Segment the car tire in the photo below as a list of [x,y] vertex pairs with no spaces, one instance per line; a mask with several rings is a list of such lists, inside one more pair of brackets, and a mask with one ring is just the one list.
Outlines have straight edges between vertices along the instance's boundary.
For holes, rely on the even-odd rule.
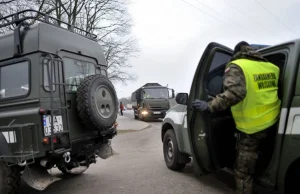
[[164,159],[166,164],[169,169],[177,171],[182,170],[186,165],[186,163],[179,163],[180,159],[180,156],[181,158],[183,154],[179,151],[177,142],[174,130],[170,129],[165,133],[163,141],[163,149]]
[[92,75],[85,78],[81,83],[78,88],[76,97],[77,109],[80,118],[86,129],[95,130],[106,130],[112,127],[115,122],[117,118],[118,110],[118,101],[116,92],[114,87],[112,83],[105,76],[101,75]]
[[6,163],[2,162],[0,162],[0,193],[3,194],[16,194],[19,187],[21,183],[21,176],[20,169],[16,166],[7,166]]

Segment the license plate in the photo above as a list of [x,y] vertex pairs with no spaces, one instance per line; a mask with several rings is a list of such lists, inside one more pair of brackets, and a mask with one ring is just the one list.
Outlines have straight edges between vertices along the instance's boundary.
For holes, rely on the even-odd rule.
[[[54,127],[53,132],[55,133],[62,132],[63,130],[63,125],[62,116],[56,115],[57,116],[53,116],[54,123],[53,124],[53,129]],[[51,134],[51,115],[44,115],[43,117],[44,133],[45,136],[50,136]]]
[[153,114],[161,114],[161,112],[153,112]]

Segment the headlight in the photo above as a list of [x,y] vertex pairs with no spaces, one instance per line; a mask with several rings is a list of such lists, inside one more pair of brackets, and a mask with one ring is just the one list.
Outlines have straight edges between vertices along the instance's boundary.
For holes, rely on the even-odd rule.
[[143,115],[147,115],[148,113],[148,111],[142,111],[141,114]]

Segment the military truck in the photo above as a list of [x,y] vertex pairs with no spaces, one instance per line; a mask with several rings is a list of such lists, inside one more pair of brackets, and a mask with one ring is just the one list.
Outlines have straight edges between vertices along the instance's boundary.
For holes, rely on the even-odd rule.
[[[198,176],[209,174],[221,170],[234,174],[233,169],[236,153],[236,135],[235,123],[232,116],[230,108],[221,112],[212,113],[195,111],[192,107],[192,102],[197,99],[208,101],[212,100],[218,94],[223,92],[223,78],[226,65],[232,56],[233,50],[223,45],[213,42],[208,45],[201,58],[195,73],[189,94],[185,93],[178,93],[176,97],[177,105],[170,109],[164,119],[161,130],[161,139],[163,143],[163,150],[166,166],[173,170],[182,170],[192,157],[194,173]],[[278,91],[281,102],[281,113],[278,121],[274,128],[269,131],[268,137],[261,146],[256,167],[255,179],[256,185],[267,191],[262,193],[275,192],[288,194],[299,193],[300,165],[300,72],[299,64],[300,56],[300,39],[286,42],[276,45],[266,47],[258,50],[266,59],[279,67],[280,71],[278,87]]]
[[56,167],[65,174],[80,174],[86,170],[90,164],[95,163],[97,157],[106,159],[114,154],[111,144],[111,140],[117,133],[116,129],[117,125],[116,121],[118,106],[117,96],[113,84],[107,79],[107,63],[102,49],[97,40],[97,36],[88,32],[52,17],[34,10],[26,10],[0,18],[0,28],[9,31],[0,37],[0,181],[0,194],[15,193],[19,185],[21,177],[31,187],[38,190],[44,190],[48,185],[60,179],[50,175],[47,170]]
[[[156,119],[163,118],[170,107],[169,99],[170,99],[174,98],[175,94],[174,95],[174,90],[156,83],[147,83],[132,93],[131,98],[132,103],[132,107],[134,111],[134,118],[139,120]],[[171,97],[169,94],[171,90]]]

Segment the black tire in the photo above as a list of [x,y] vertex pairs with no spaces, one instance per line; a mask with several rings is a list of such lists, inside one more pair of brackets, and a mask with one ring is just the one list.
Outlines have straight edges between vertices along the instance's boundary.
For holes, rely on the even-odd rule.
[[[164,159],[166,164],[169,169],[177,171],[182,170],[186,165],[186,163],[179,163],[180,157],[183,157],[183,154],[179,152],[176,137],[174,131],[171,129],[170,129],[165,133],[163,141],[163,147]],[[171,157],[170,152],[172,152],[172,156]],[[171,143],[172,145],[169,144]]]
[[110,128],[115,122],[117,118],[118,110],[118,101],[117,97],[116,92],[112,83],[105,77],[101,75],[93,75],[85,78],[81,83],[78,88],[76,99],[78,113],[80,118],[82,122],[86,127],[87,129],[96,130],[105,130]]
[[21,178],[20,169],[17,167],[19,166],[7,166],[4,162],[0,162],[0,193],[3,194],[17,194],[17,191],[21,183]]

